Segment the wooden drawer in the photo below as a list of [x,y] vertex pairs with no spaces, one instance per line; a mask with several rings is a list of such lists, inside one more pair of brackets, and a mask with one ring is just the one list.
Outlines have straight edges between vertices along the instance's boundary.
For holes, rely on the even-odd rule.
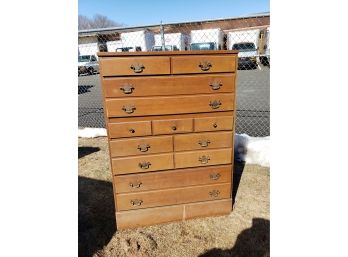
[[198,94],[213,93],[226,93],[235,91],[235,74],[223,74],[213,75],[208,74],[199,76],[195,75],[177,76],[163,76],[157,77],[157,76],[122,78],[103,78],[103,84],[105,95],[105,97],[122,97],[143,96],[166,95]]
[[130,57],[110,58],[106,57],[100,59],[100,65],[102,66],[101,73],[102,76],[117,76],[132,75],[136,76],[141,75],[149,75],[166,74],[170,74],[170,57],[154,57],[150,58],[146,57]]
[[232,147],[232,132],[230,131],[228,132],[216,132],[200,133],[184,135],[176,135],[174,138],[174,150],[177,151],[196,150],[216,148],[223,148]]
[[119,117],[142,116],[155,115],[174,114],[221,111],[234,110],[234,93],[229,94],[196,95],[188,96],[155,97],[145,97],[121,99],[106,99],[105,103],[106,107],[106,113],[107,117]]
[[173,157],[173,153],[166,153],[164,154],[149,155],[118,158],[112,159],[112,170],[115,175],[119,174],[123,174],[143,172],[147,172],[159,170],[165,170],[174,168]]
[[235,72],[236,67],[235,66],[236,61],[235,56],[217,55],[199,55],[195,56],[176,56],[171,58],[172,72],[174,74],[179,74],[200,73],[226,72]]
[[216,150],[193,151],[182,152],[178,152],[174,153],[175,168],[179,168],[191,167],[204,166],[224,164],[230,164],[232,161],[232,149],[214,149]]
[[185,205],[185,219],[199,218],[200,217],[213,216],[225,214],[229,214],[232,210],[232,199],[225,199],[221,200],[211,201],[205,202],[201,202],[193,203]]
[[133,137],[138,136],[145,136],[150,135],[152,134],[151,127],[151,121],[139,121],[135,122],[131,122],[113,123],[109,123],[108,125],[109,131],[108,129],[109,137],[112,138]]
[[233,129],[233,116],[218,116],[216,117],[208,117],[194,118],[194,131],[197,132],[210,131],[231,130]]
[[168,206],[144,209],[116,212],[117,230],[122,229],[130,228],[134,228],[151,225],[155,224],[164,223],[175,221],[181,221],[183,217],[183,213],[184,205],[174,205],[172,206]]
[[117,209],[118,211],[125,210],[145,208],[178,204],[194,202],[199,201],[204,201],[222,199],[230,198],[231,192],[231,183],[225,183],[223,184],[219,184],[199,186],[188,187],[169,189],[134,193],[116,194]]
[[125,211],[120,212],[116,212],[117,229],[133,228],[174,221],[178,221],[195,218],[208,216],[227,215],[231,212],[232,208],[232,199],[221,199],[223,200],[206,201],[204,202],[190,203],[182,205],[177,205],[151,208]]
[[153,120],[152,122],[153,134],[156,135],[164,134],[185,133],[192,132],[193,130],[193,119],[191,118],[187,118],[185,119],[178,119],[158,120]]
[[159,136],[157,137],[147,137],[132,139],[122,139],[114,140],[110,141],[110,153],[112,157],[119,157],[131,155],[136,155],[151,154],[158,153],[173,152],[173,141],[172,136]]
[[143,174],[121,175],[114,177],[114,182],[116,193],[137,192],[141,191],[154,190],[169,188],[182,187],[209,184],[231,182],[232,166],[230,165],[226,165],[222,166],[217,166],[194,168],[174,170],[158,172],[152,172]]

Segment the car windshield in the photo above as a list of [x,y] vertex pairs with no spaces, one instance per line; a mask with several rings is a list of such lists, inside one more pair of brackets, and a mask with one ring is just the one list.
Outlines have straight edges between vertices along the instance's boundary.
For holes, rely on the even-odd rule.
[[247,51],[254,51],[256,50],[255,45],[254,43],[238,43],[233,45],[232,50]]
[[89,62],[90,61],[90,57],[92,56],[89,55],[83,55],[78,57],[78,62]]
[[191,50],[214,50],[215,48],[215,43],[211,42],[209,43],[192,43],[191,46]]

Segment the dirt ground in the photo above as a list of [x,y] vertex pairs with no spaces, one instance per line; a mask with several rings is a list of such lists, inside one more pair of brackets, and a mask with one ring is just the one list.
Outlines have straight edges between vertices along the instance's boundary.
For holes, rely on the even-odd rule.
[[154,256],[163,257],[260,257],[269,256],[270,224],[269,187],[270,173],[269,168],[253,165],[235,164],[233,197],[234,196],[234,211],[228,216],[206,218],[153,226],[130,230],[116,231],[111,175],[109,168],[108,148],[106,138],[101,137],[92,139],[79,139],[78,160],[79,170],[78,190],[79,198],[79,218],[78,222],[79,228],[78,236],[79,250],[79,256],[110,257],[150,257]]

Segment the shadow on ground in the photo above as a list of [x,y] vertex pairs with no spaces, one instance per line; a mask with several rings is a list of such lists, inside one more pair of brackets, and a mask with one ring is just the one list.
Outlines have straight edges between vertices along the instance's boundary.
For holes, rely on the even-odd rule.
[[82,94],[90,92],[90,88],[94,87],[94,85],[79,85],[78,88],[78,93],[79,95]]
[[230,249],[224,250],[217,248],[213,248],[198,256],[200,257],[270,257],[270,221],[265,219],[259,218],[254,218],[252,222],[252,227],[244,230],[238,235],[235,245]]
[[78,147],[78,157],[79,159],[85,156],[95,152],[100,151],[100,148],[98,147]]
[[240,182],[245,165],[245,162],[234,162],[233,181],[232,198],[232,203],[234,204]]
[[79,176],[78,180],[78,239],[79,257],[89,257],[108,244],[113,235],[116,231],[115,211],[114,207],[112,182],[110,182],[97,180]]

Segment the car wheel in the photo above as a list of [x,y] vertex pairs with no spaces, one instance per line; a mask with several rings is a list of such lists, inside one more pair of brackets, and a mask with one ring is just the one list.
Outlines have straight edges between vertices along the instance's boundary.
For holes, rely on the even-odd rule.
[[91,75],[95,74],[94,73],[94,69],[93,68],[89,68],[88,70],[88,74]]

